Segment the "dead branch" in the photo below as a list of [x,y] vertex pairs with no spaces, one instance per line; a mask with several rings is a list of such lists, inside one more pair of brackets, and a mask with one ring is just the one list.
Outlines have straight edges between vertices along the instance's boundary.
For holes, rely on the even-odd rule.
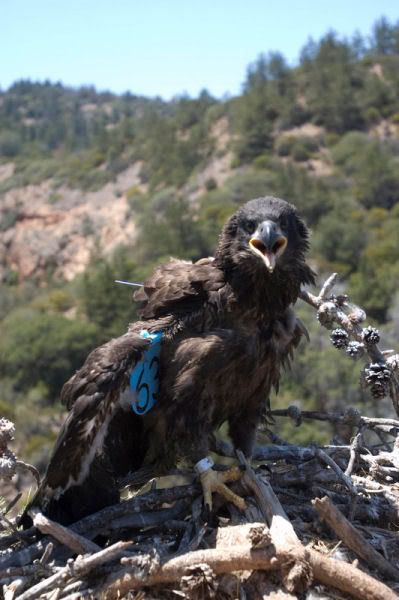
[[57,541],[71,549],[74,553],[81,554],[91,553],[100,551],[101,549],[98,545],[91,541],[65,527],[53,521],[46,517],[41,513],[36,513],[33,517],[33,523],[42,533],[50,535],[57,540]]
[[[155,508],[165,503],[172,503],[177,500],[191,497],[199,492],[199,488],[194,485],[151,491],[144,496],[138,496],[104,509],[79,521],[68,528],[73,532],[91,539],[100,533],[106,534],[116,528],[117,520],[126,517],[125,521],[119,521],[119,526],[127,526],[131,528],[152,527],[161,525],[170,519],[174,519],[181,515],[187,508],[187,502],[177,503],[169,509],[154,510],[146,513],[145,509]],[[0,569],[5,569],[9,567],[26,565],[42,555],[50,538],[45,538],[25,548],[19,550],[0,558]]]
[[25,577],[20,577],[15,579],[11,583],[3,585],[3,590],[4,600],[14,600],[17,593],[26,587],[26,583],[27,581]]
[[308,304],[317,310],[317,317],[321,325],[331,330],[335,322],[340,327],[330,336],[336,348],[344,348],[351,357],[356,358],[366,353],[369,357],[371,362],[362,370],[362,380],[364,387],[369,386],[374,398],[381,398],[389,394],[395,411],[399,416],[399,383],[395,373],[399,368],[399,355],[395,354],[390,357],[391,351],[381,351],[378,345],[380,339],[378,331],[370,326],[366,328],[361,325],[366,319],[366,312],[356,305],[349,303],[347,296],[335,296],[331,294],[333,288],[338,278],[337,273],[333,273],[325,282],[318,296],[312,294],[305,290],[301,291],[299,297]]
[[322,519],[324,519],[346,546],[355,552],[359,557],[363,559],[382,574],[394,581],[399,581],[399,570],[394,567],[380,554],[371,546],[363,536],[344,516],[330,500],[328,497],[314,499],[312,502]]
[[[140,496],[135,496],[125,501],[113,506],[107,507],[96,513],[82,519],[71,527],[72,531],[91,538],[106,530],[107,526],[111,526],[114,521],[127,515],[131,518],[131,527],[139,527],[151,525],[146,519],[146,513],[151,514],[150,511],[158,510],[160,506],[167,504],[172,504],[179,500],[188,500],[199,493],[199,487],[196,485],[186,485],[152,491]],[[173,516],[174,510],[165,509],[160,515],[161,523],[167,519],[175,519],[178,515]],[[170,510],[170,512],[164,512]]]
[[[110,577],[101,588],[97,590],[97,595],[105,599],[117,598],[118,592],[121,596],[130,590],[146,586],[153,586],[162,583],[178,582],[191,569],[205,565],[209,566],[215,575],[239,570],[259,568],[268,570],[276,568],[275,560],[275,552],[270,537],[265,530],[264,525],[258,523],[239,526],[228,527],[226,532],[217,531],[222,534],[217,538],[215,549],[199,550],[176,557],[166,561],[161,565],[155,563],[151,557],[147,557],[147,562],[129,559],[130,566],[123,569]],[[252,537],[261,537],[263,542],[261,547],[253,549]]]
[[[107,600],[114,600],[136,589],[177,582],[191,569],[201,569],[206,564],[215,575],[236,571],[251,570],[277,571],[285,568],[287,564],[296,564],[298,559],[298,547],[285,547],[276,552],[274,538],[268,537],[261,533],[265,545],[260,548],[254,547],[251,539],[258,540],[263,528],[261,523],[227,528],[239,530],[233,535],[234,543],[229,538],[229,545],[221,544],[214,549],[195,551],[167,561],[161,566],[157,566],[148,559],[146,564],[131,561],[131,565],[110,576],[103,585],[95,591],[94,596]],[[352,565],[326,557],[313,550],[305,549],[304,554],[315,578],[318,582],[340,590],[362,600],[393,600],[398,597],[392,590]]]
[[316,448],[316,457],[330,467],[335,473],[337,477],[348,489],[350,493],[354,496],[358,493],[357,490],[350,477],[346,475],[332,458],[325,452],[320,448]]
[[345,425],[350,425],[360,427],[364,427],[371,430],[378,430],[396,437],[399,432],[399,420],[380,418],[372,418],[363,416],[355,409],[350,407],[343,413],[339,413],[301,410],[297,405],[292,405],[285,409],[275,409],[270,412],[273,417],[289,417],[293,419],[296,424],[300,424],[303,419],[326,421],[333,423]]
[[15,468],[16,466],[16,471],[26,471],[30,472],[33,476],[36,482],[37,487],[39,488],[41,482],[40,475],[37,469],[32,465],[21,460],[17,460],[16,463]]
[[352,473],[355,466],[356,461],[360,452],[360,444],[362,437],[362,428],[360,428],[358,432],[351,442],[350,451],[350,456],[349,461],[347,467],[345,471],[345,476],[350,477]]
[[281,504],[268,481],[257,476],[245,458],[242,452],[237,453],[241,462],[246,468],[243,478],[243,482],[251,489],[258,503],[260,509],[265,519],[269,526],[271,535],[275,534],[274,537],[282,540],[284,544],[298,546],[300,542]]
[[12,547],[15,543],[20,542],[28,543],[30,541],[35,537],[36,533],[36,528],[32,527],[24,531],[19,530],[10,534],[4,535],[0,537],[0,553],[2,548],[8,548]]
[[87,557],[79,557],[74,561],[68,561],[67,566],[48,578],[32,587],[24,593],[18,596],[16,600],[33,600],[39,597],[44,593],[57,587],[62,587],[69,578],[78,578],[86,574],[93,569],[122,555],[127,548],[131,545],[131,542],[117,542],[116,544]]
[[[305,551],[292,526],[283,508],[269,483],[264,479],[260,479],[248,464],[243,455],[239,452],[239,458],[246,466],[246,471],[243,479],[252,489],[263,513],[270,526],[270,534],[277,551],[286,552],[292,545],[292,552],[296,554],[298,561],[303,560]],[[313,551],[306,550],[307,563],[312,567],[314,577],[321,582],[330,571],[335,572],[335,583],[329,582],[329,584],[343,591],[349,592],[356,597],[368,598],[367,594],[363,596],[356,595],[355,591],[351,585],[348,589],[348,579],[344,569],[339,568],[329,559],[321,558]],[[379,593],[378,589],[379,583],[374,579],[372,585],[373,593]],[[295,591],[295,587],[290,587],[284,580],[288,591]],[[399,573],[393,567],[388,569],[390,573],[394,572]],[[373,548],[372,551],[382,558]],[[383,559],[385,565],[391,566]],[[362,584],[362,595],[365,588]],[[298,562],[295,567],[298,568]],[[353,576],[353,572],[349,578]]]
[[360,600],[397,600],[398,596],[395,592],[384,584],[350,564],[341,561],[328,558],[317,552],[315,550],[307,549],[307,556],[315,579],[325,586],[338,589],[342,592],[350,594],[351,596]]
[[303,591],[308,588],[312,578],[305,556],[305,549],[296,534],[293,527],[280,502],[267,479],[263,479],[255,473],[245,458],[242,452],[237,452],[240,461],[246,466],[245,473],[243,477],[243,481],[253,492],[259,507],[265,519],[269,526],[270,535],[276,550],[276,555],[291,553],[296,556],[295,561],[286,561],[282,573],[284,587],[290,592]]
[[7,569],[0,571],[0,581],[4,579],[12,579],[16,577],[29,577],[36,574],[37,575],[40,571],[39,567],[35,562],[35,564],[23,566],[24,567],[11,567]]
[[0,561],[0,570],[15,566],[23,566],[29,564],[36,559],[40,558],[44,551],[49,541],[50,540],[45,538],[25,548],[16,550],[6,553],[4,557]]
[[380,429],[384,432],[396,436],[399,430],[399,421],[395,419],[385,419],[373,417],[363,417],[356,408],[348,407],[344,413],[325,412],[321,412],[317,410],[302,410],[299,406],[293,405],[286,408],[273,409],[270,414],[274,417],[289,417],[299,424],[302,419],[313,419],[317,421],[327,421],[344,425],[348,425],[361,426],[370,429]]

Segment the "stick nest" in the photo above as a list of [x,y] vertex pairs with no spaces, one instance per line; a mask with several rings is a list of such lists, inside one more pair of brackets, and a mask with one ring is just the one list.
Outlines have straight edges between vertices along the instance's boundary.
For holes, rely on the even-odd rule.
[[[200,486],[196,480],[157,490],[158,481],[128,496],[120,504],[106,508],[66,528],[37,513],[33,515],[34,527],[22,532],[11,516],[21,494],[0,509],[0,588],[6,600],[102,598],[106,600],[119,598],[144,599],[232,599],[357,598],[364,600],[390,600],[399,597],[399,424],[398,420],[365,417],[352,408],[341,414],[302,411],[296,406],[271,412],[271,416],[292,419],[298,427],[307,420],[326,421],[346,428],[350,433],[348,444],[304,447],[286,443],[269,432],[272,443],[256,447],[252,467],[240,453],[238,458],[244,468],[241,480],[233,485],[235,491],[245,497],[247,506],[243,513],[215,496],[213,514],[207,515],[203,510]],[[378,350],[379,334],[375,329],[363,326],[364,311],[348,303],[347,297],[333,297],[330,292],[336,279],[332,275],[316,298],[304,291],[301,298],[316,308],[320,323],[333,331],[332,342],[343,351],[353,348],[348,354],[369,355],[370,363],[365,366],[364,382],[376,396],[390,395],[395,411],[399,406],[397,376],[399,357]],[[7,447],[13,436],[13,425],[0,418],[0,477],[11,478],[20,470],[29,471],[37,480],[38,474],[32,466],[18,460]],[[214,438],[213,449],[218,456],[236,457],[230,444]],[[130,481],[123,481],[126,490]]]

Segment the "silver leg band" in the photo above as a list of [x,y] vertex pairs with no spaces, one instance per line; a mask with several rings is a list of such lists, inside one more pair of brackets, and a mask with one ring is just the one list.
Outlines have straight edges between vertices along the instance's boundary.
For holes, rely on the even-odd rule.
[[214,463],[214,461],[209,457],[205,457],[199,461],[195,464],[194,469],[195,470],[197,474],[201,474],[207,471],[213,467]]

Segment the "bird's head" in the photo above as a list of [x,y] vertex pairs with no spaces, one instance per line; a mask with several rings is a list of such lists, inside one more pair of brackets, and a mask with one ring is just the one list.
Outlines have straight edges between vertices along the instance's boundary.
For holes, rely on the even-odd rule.
[[249,268],[258,274],[263,271],[266,276],[278,271],[291,271],[295,265],[304,264],[304,254],[308,248],[308,230],[299,216],[294,206],[283,200],[269,196],[252,200],[243,205],[229,220],[222,231],[216,256],[228,267],[238,267],[243,266],[245,270]]

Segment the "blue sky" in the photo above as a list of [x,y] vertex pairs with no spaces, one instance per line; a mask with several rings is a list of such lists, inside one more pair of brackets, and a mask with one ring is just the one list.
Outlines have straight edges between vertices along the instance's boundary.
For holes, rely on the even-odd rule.
[[186,92],[194,96],[204,87],[217,96],[238,93],[245,76],[246,67],[261,52],[280,50],[292,65],[297,60],[300,50],[310,35],[318,40],[327,30],[332,29],[343,35],[351,35],[356,29],[367,36],[375,19],[383,15],[395,23],[399,18],[399,0],[247,0],[0,0],[0,88],[5,89],[19,78],[60,81],[68,85],[94,84],[98,89],[108,89],[120,93],[128,90],[133,93],[167,98]]

